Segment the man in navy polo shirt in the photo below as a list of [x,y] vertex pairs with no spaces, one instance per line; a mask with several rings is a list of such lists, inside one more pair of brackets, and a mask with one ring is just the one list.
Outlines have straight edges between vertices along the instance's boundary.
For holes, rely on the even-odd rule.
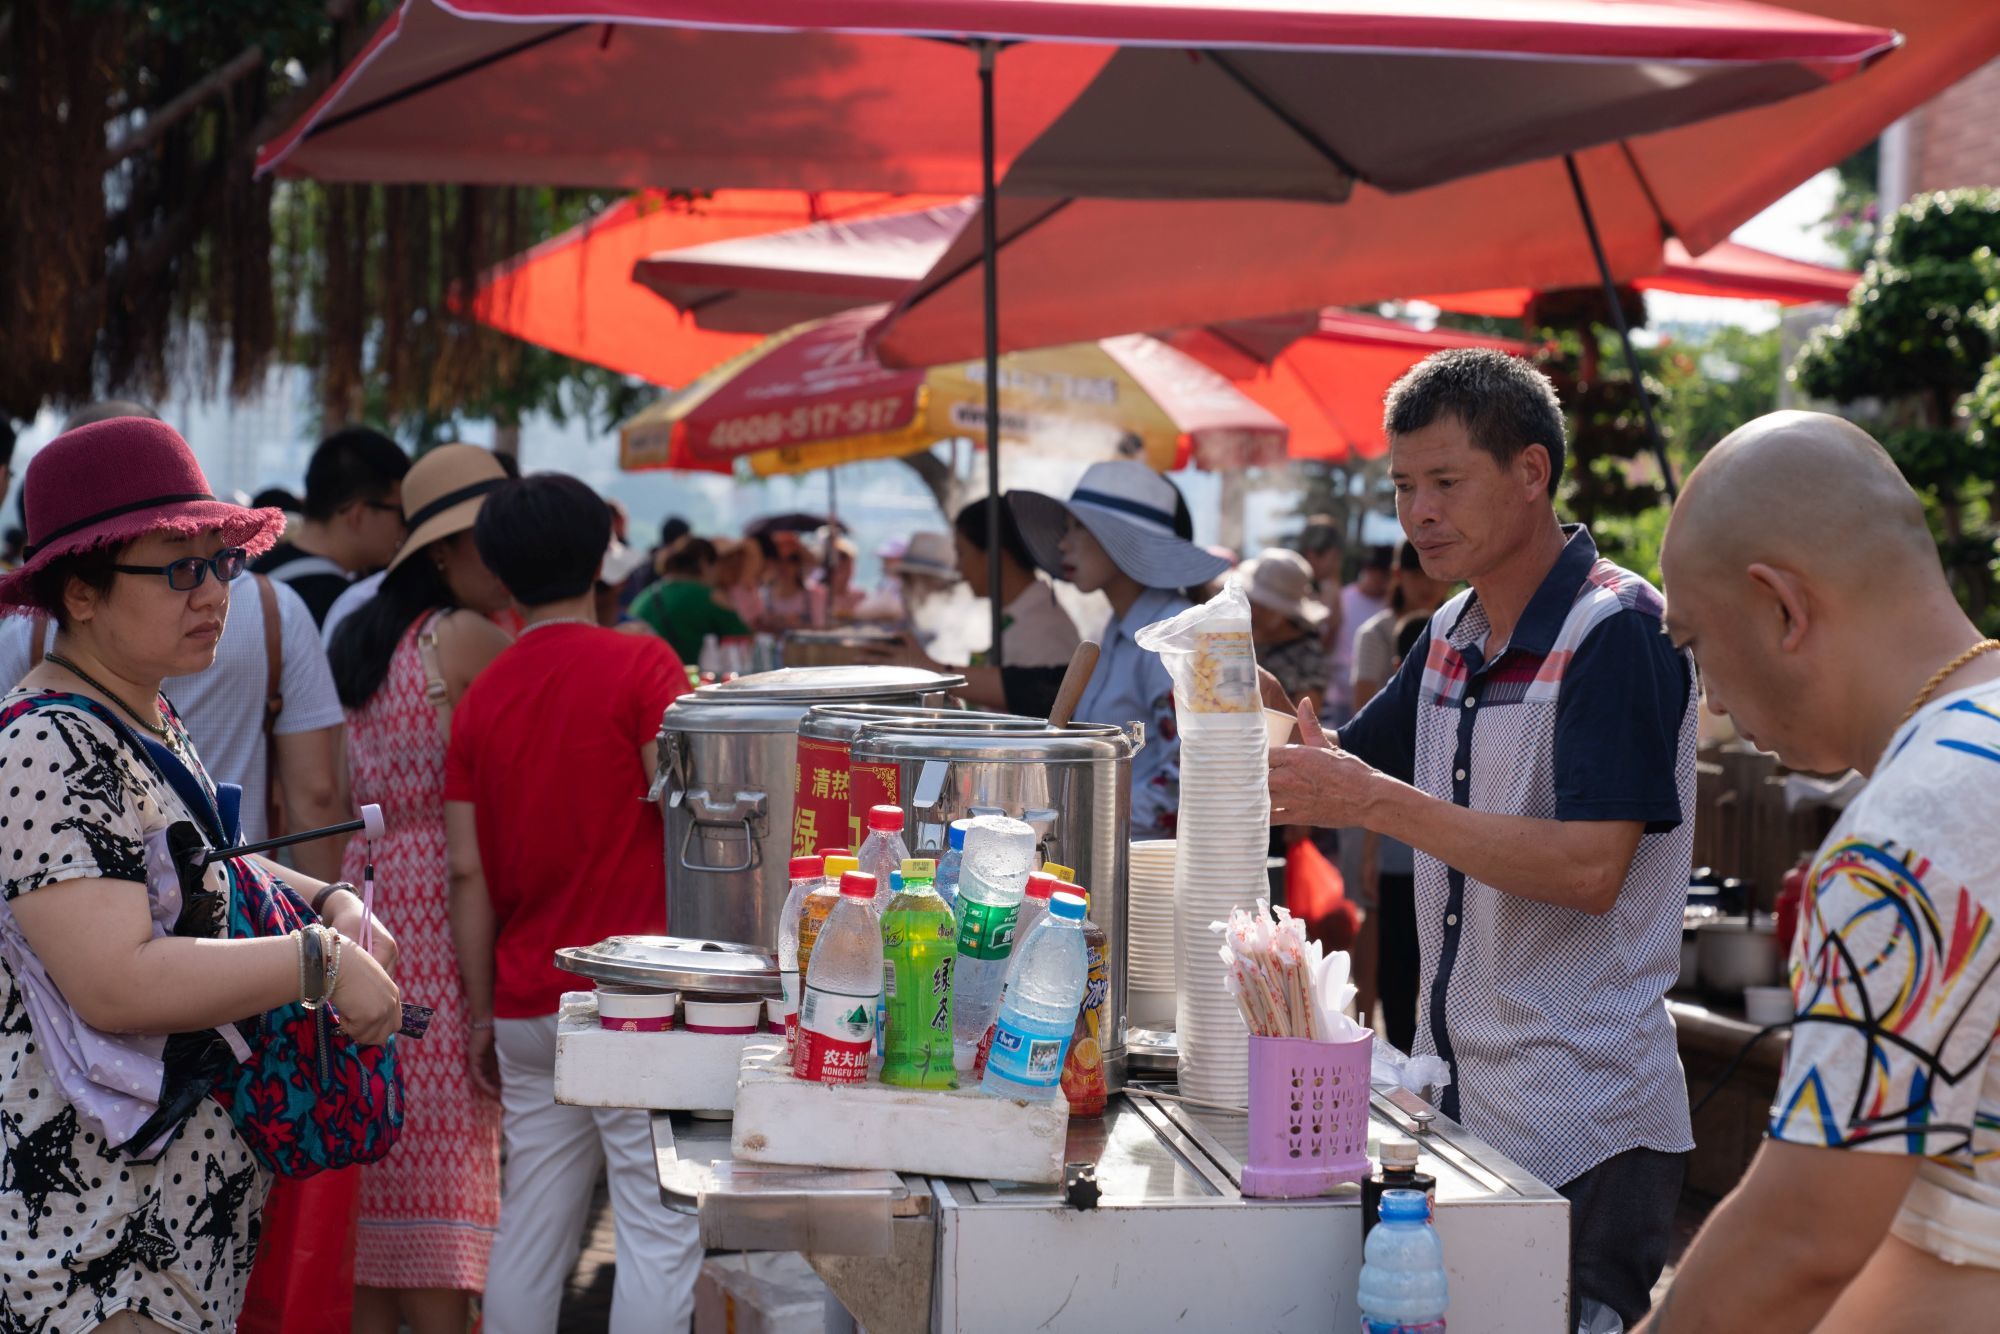
[[1662,598],[1645,580],[1599,557],[1587,530],[1558,523],[1553,499],[1565,458],[1562,412],[1549,379],[1522,360],[1491,350],[1455,350],[1428,357],[1391,388],[1384,412],[1400,521],[1429,576],[1471,585],[1437,612],[1396,676],[1328,747],[1310,717],[1301,715],[1307,741],[1272,756],[1274,821],[1365,828],[1414,846],[1422,979],[1416,1051],[1441,1056],[1454,1070],[1442,1109],[1570,1199],[1572,1301],[1601,1303],[1635,1326],[1663,1266],[1691,1139],[1687,1094],[1664,996],[1676,976],[1691,848],[1698,694],[1691,661],[1661,634]]

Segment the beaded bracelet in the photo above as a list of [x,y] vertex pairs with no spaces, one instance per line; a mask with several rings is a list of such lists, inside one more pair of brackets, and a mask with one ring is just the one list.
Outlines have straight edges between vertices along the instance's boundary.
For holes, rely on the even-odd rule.
[[331,941],[330,960],[326,975],[325,988],[322,998],[322,1003],[330,1001],[336,988],[344,945],[344,939],[339,933],[328,928],[319,928]]

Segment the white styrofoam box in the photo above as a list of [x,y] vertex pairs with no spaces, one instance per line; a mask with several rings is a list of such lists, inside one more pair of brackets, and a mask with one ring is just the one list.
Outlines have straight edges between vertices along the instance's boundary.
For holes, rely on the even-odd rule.
[[599,1025],[594,992],[565,993],[559,1019],[555,1076],[555,1100],[570,1105],[637,1108],[652,1110],[726,1111],[734,1106],[740,1065],[746,1048],[763,1036],[690,1033],[680,1029],[664,1032],[630,1032],[607,1030]]
[[1069,1106],[1060,1094],[1050,1103],[1031,1103],[985,1095],[975,1086],[949,1091],[905,1089],[875,1083],[835,1085],[793,1078],[781,1044],[766,1041],[744,1051],[735,1107],[731,1152],[738,1161],[866,1170],[884,1170],[947,1176],[1053,1184],[1061,1181]]
[[694,1334],[825,1334],[828,1289],[803,1256],[795,1252],[767,1252],[712,1256],[703,1263],[696,1286]]

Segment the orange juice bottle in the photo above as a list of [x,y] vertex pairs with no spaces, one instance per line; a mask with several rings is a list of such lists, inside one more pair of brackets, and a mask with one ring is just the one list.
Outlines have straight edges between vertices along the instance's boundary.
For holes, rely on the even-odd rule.
[[[1086,916],[1083,927],[1088,957],[1085,994],[1061,1077],[1061,1086],[1072,1116],[1101,1116],[1105,1109],[1107,1093],[1102,1046],[1109,1020],[1107,937],[1102,927]],[[1089,901],[1086,892],[1077,888],[1076,892]]]

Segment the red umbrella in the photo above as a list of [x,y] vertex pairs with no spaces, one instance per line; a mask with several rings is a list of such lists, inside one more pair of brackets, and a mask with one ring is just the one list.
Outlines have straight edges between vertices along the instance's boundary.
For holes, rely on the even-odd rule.
[[[1261,195],[1339,200],[1357,177],[1397,190],[1794,94],[1848,71],[1887,46],[1891,35],[1734,0],[1117,0],[496,0],[407,0],[305,118],[261,154],[260,165],[331,179],[594,185],[976,191],[987,159],[1004,167],[1044,131],[1035,167],[1045,187],[1155,196]],[[991,153],[982,154],[977,54],[967,42],[1006,43]]]
[[[1169,328],[1280,311],[1373,303],[1427,291],[1477,291],[1501,281],[1524,287],[1563,289],[1600,282],[1563,164],[1552,160],[1519,165],[1399,195],[1362,184],[1340,209],[1271,201],[1002,198],[994,224],[1001,241],[999,343],[1002,348],[1037,346],[1131,328]],[[1783,102],[1575,154],[1614,277],[1623,281],[1656,271],[1668,236],[1700,254],[1805,178],[1866,144],[1895,119],[2000,53],[2000,7],[1989,0],[1790,0],[1798,8],[1849,21],[1893,23],[1902,30],[1902,48],[1861,76]],[[982,345],[980,227],[972,225],[940,260],[880,340],[885,359],[911,363],[969,355]]]
[[[1726,240],[1698,257],[1690,256],[1683,243],[1670,238],[1665,245],[1664,263],[1656,272],[1631,280],[1635,289],[1718,298],[1773,301],[1785,305],[1845,303],[1860,275],[1850,271],[1792,259]],[[1461,313],[1510,318],[1524,317],[1535,292],[1527,288],[1505,288],[1420,297],[1423,301]]]
[[701,311],[664,312],[659,301],[630,281],[634,262],[654,251],[693,247],[725,238],[788,232],[808,225],[905,213],[945,198],[878,193],[727,190],[692,199],[651,190],[626,198],[591,219],[522,253],[489,273],[470,302],[471,312],[485,324],[552,350],[666,386],[683,385],[720,362],[755,345],[764,330],[741,333],[697,317]]
[[1171,334],[1166,342],[1227,376],[1237,389],[1275,414],[1289,426],[1288,457],[1331,461],[1380,457],[1388,448],[1382,429],[1382,401],[1393,382],[1426,355],[1453,347],[1489,347],[1524,356],[1533,350],[1527,343],[1444,330],[1422,330],[1395,320],[1332,309],[1312,316],[1246,321]]

